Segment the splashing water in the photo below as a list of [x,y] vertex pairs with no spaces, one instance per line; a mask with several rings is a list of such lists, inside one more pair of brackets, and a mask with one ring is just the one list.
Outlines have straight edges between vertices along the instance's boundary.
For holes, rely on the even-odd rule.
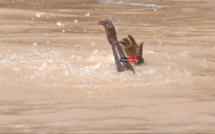
[[[91,133],[111,133],[172,133],[176,131],[180,133],[214,133],[215,88],[214,81],[215,77],[214,46],[215,39],[214,34],[215,6],[213,1],[192,0],[156,1],[126,0],[86,0],[82,1],[60,0],[33,1],[21,0],[2,0],[0,4],[2,8],[0,9],[1,23],[0,30],[0,113],[1,117],[0,124],[0,133]],[[111,48],[107,40],[103,27],[97,25],[98,20],[111,19],[116,27],[118,39],[125,38],[129,33],[135,38],[138,44],[144,40],[144,49],[143,53],[145,61],[144,65],[138,66],[132,65],[136,72],[135,76],[132,72],[117,73]]]

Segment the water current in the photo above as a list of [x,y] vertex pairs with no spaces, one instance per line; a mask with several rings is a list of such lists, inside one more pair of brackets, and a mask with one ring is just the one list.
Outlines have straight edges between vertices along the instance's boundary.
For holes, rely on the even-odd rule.
[[[0,7],[0,93],[0,133],[10,132],[15,133],[61,133],[65,132],[72,133],[107,132],[126,133],[172,133],[176,132],[189,133],[215,133],[215,27],[215,1],[209,0],[102,0],[0,0]],[[145,64],[138,66],[132,65],[136,71],[135,75],[130,72],[117,73],[111,48],[107,40],[103,27],[98,25],[97,22],[104,19],[111,20],[117,29],[117,36],[119,40],[130,34],[135,38],[138,43],[144,42],[143,56],[145,60]]]

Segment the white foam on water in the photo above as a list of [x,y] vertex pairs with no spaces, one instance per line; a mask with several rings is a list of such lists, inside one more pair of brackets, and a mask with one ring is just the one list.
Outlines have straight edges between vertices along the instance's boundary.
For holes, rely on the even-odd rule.
[[89,12],[84,15],[87,17],[88,17],[92,14]]
[[44,13],[42,12],[37,12],[36,11],[35,16],[39,18],[43,16],[41,15],[44,15]]
[[163,6],[165,5],[160,6],[162,5],[152,4],[138,3],[139,2],[135,3],[128,2],[122,1],[117,1],[119,2],[115,1],[103,0],[99,0],[100,3],[109,4],[118,4],[127,5],[138,6],[136,7],[142,6],[143,7],[155,9],[156,8],[165,8],[170,6]]
[[92,51],[92,55],[93,53],[94,55],[98,53],[98,50],[96,49]]
[[187,50],[185,50],[180,54],[185,57],[190,55],[191,51]]
[[59,21],[55,24],[60,27],[64,25]]
[[76,20],[75,18],[74,23],[77,24],[78,22],[77,18]]
[[[122,85],[124,85],[120,87],[132,86],[128,83],[143,83],[138,86],[142,86],[152,83],[167,83],[176,81],[181,80],[185,77],[189,77],[192,73],[187,69],[182,67],[176,63],[175,64],[155,63],[146,63],[140,66],[133,66],[136,71],[136,76],[131,72],[119,73],[117,72],[113,55],[111,50],[103,50],[93,49],[80,54],[80,51],[76,51],[83,45],[74,46],[68,49],[63,47],[59,48],[50,47],[36,47],[33,45],[20,51],[16,51],[12,50],[9,54],[5,52],[0,55],[1,70],[6,70],[6,73],[2,77],[1,81],[9,82],[12,81],[16,83],[25,82],[33,82],[44,83],[54,85],[58,85],[62,84],[74,87],[94,87],[96,84],[99,88],[111,86],[116,87]],[[150,49],[145,49],[144,54],[145,56],[149,55],[154,56],[171,57],[171,55],[160,53]],[[13,73],[14,77],[8,77]],[[174,55],[179,57],[182,55]]]

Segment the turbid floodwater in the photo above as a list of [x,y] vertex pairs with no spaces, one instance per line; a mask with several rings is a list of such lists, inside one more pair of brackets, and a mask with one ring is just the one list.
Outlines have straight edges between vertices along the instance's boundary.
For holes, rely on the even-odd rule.
[[[0,7],[0,124],[0,133],[92,133],[97,132],[118,133],[215,133],[215,5],[215,1],[211,0],[96,0],[0,0]],[[136,76],[130,72],[117,73],[115,65],[113,55],[102,26],[97,25],[97,22],[104,19],[111,20],[116,27],[119,40],[130,34],[136,39],[138,43],[144,41],[144,54],[145,64],[138,66],[133,66],[136,71]]]

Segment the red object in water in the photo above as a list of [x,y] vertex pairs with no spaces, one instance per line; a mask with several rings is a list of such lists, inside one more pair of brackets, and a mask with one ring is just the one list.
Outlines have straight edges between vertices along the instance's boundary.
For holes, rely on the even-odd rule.
[[138,62],[139,60],[139,58],[137,57],[128,57],[127,60],[129,62]]
[[139,58],[137,57],[127,57],[129,58],[125,57],[122,57],[120,60],[120,62],[139,62]]

